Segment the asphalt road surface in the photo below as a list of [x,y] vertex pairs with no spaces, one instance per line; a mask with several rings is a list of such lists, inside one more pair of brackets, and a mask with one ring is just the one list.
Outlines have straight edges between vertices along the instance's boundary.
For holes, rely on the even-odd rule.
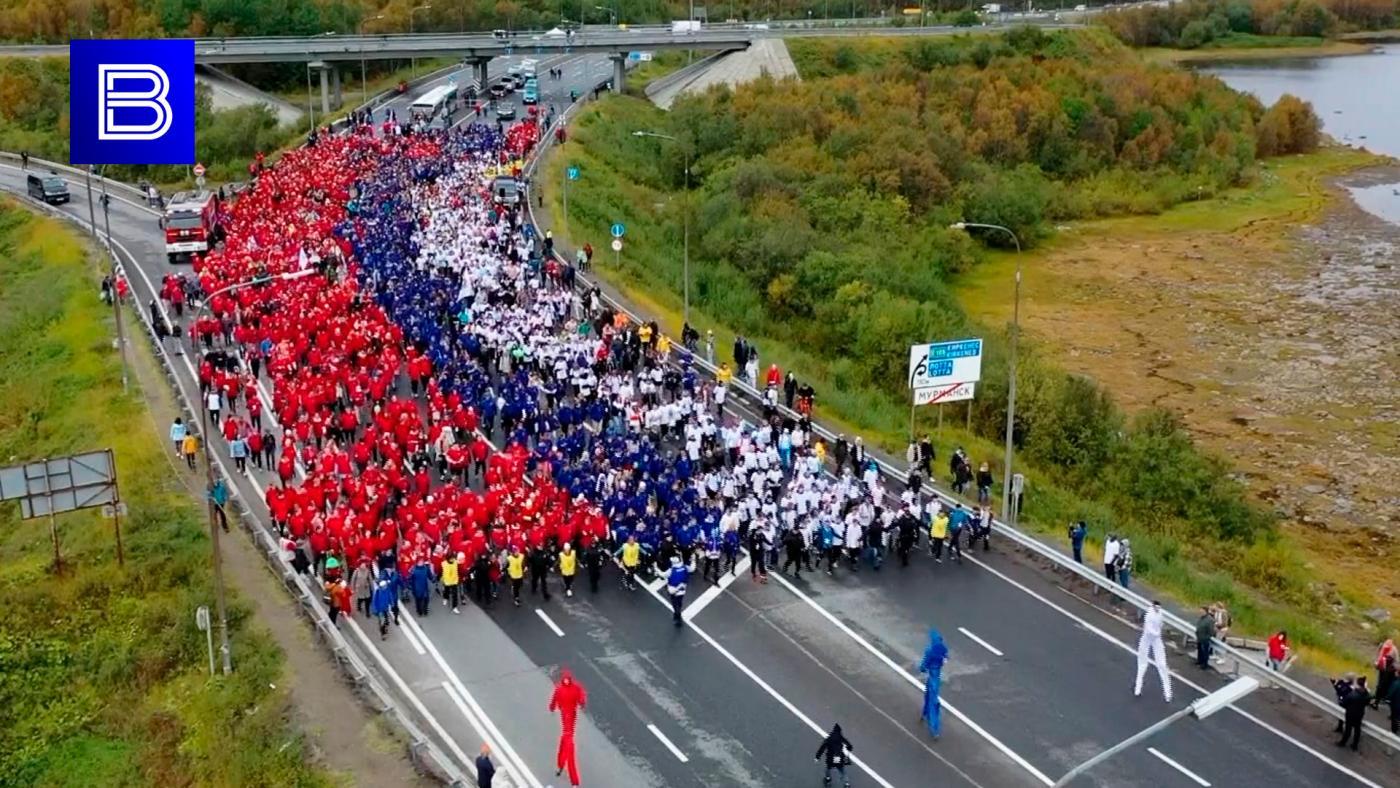
[[[596,596],[582,583],[570,600],[555,586],[551,602],[530,595],[519,609],[502,599],[486,611],[467,603],[457,617],[437,603],[423,621],[407,614],[385,643],[357,621],[342,625],[378,672],[465,772],[482,740],[493,741],[507,785],[561,785],[552,770],[559,723],[545,710],[552,677],[562,665],[573,670],[590,693],[577,737],[585,786],[817,786],[821,770],[811,759],[823,731],[839,721],[856,746],[852,784],[891,786],[962,785],[991,787],[1048,784],[1072,767],[1225,682],[1221,676],[1199,673],[1183,655],[1170,654],[1177,676],[1173,703],[1165,703],[1151,673],[1141,699],[1132,696],[1134,628],[1103,601],[1079,599],[1075,590],[994,543],[991,553],[975,552],[961,565],[916,556],[912,566],[778,578],[758,585],[743,570],[719,592],[693,582],[683,629],[672,627],[669,606],[654,589],[623,590],[611,572]],[[1285,703],[1265,689],[1235,710],[1198,722],[1188,719],[1095,769],[1074,784],[1108,786],[1400,786],[1398,767],[1373,751],[1361,758],[1332,746],[1331,722]],[[111,205],[111,230],[143,313],[168,265],[155,213],[115,192]],[[944,677],[944,735],[932,742],[918,720],[922,688],[915,667],[931,625],[942,630],[952,653]],[[541,79],[542,106],[565,106],[571,88],[584,92],[609,75],[606,57],[542,59],[541,71],[561,64],[564,80]],[[254,514],[264,518],[262,487],[269,478],[255,474],[233,481]],[[75,201],[57,210],[86,227],[88,212],[82,179],[68,178]],[[170,360],[183,396],[197,394],[191,357],[172,355]],[[0,164],[0,188],[24,194],[24,177],[17,167]],[[424,87],[392,103],[401,116]],[[493,62],[493,78],[506,67]]]

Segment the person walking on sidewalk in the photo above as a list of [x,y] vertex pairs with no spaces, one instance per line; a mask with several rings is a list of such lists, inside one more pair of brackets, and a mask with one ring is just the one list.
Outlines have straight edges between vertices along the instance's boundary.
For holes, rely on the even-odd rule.
[[815,754],[814,760],[820,761],[825,758],[824,785],[830,785],[832,770],[838,772],[845,787],[849,788],[850,783],[846,773],[846,767],[850,759],[849,753],[855,749],[844,735],[839,723],[835,725],[824,739]]

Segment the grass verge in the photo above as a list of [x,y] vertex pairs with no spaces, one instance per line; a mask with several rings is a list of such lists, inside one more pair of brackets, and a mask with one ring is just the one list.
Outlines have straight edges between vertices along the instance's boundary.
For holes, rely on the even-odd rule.
[[1166,63],[1200,62],[1348,56],[1369,53],[1373,47],[1362,43],[1305,37],[1234,36],[1213,42],[1208,46],[1192,50],[1152,47],[1139,50],[1144,58],[1151,62]]
[[[205,639],[193,624],[196,607],[214,604],[202,508],[189,497],[176,468],[138,391],[124,393],[112,344],[111,311],[97,299],[96,273],[77,234],[53,220],[34,216],[10,200],[0,201],[0,455],[5,464],[108,446],[115,451],[121,493],[130,513],[122,520],[126,567],[116,565],[112,524],[91,510],[58,516],[66,572],[55,576],[47,521],[21,521],[16,504],[0,505],[0,587],[10,610],[0,626],[0,700],[9,721],[0,732],[0,783],[49,786],[234,784],[329,785],[332,780],[309,760],[301,733],[288,724],[282,656],[235,599],[229,611],[236,671],[229,677],[208,675]],[[131,343],[140,363],[153,364],[148,347],[138,338]]]

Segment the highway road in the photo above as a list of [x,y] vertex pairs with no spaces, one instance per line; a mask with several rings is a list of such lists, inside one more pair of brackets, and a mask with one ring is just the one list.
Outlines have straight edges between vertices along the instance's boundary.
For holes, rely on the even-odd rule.
[[[993,787],[1046,784],[1092,755],[1196,698],[1224,681],[1196,671],[1183,656],[1172,654],[1178,689],[1172,704],[1163,702],[1152,675],[1142,698],[1132,697],[1134,628],[1105,603],[1077,598],[1078,590],[996,544],[959,565],[917,557],[911,567],[755,582],[742,573],[717,593],[693,583],[685,628],[671,627],[669,607],[653,589],[624,592],[609,574],[600,593],[481,610],[468,604],[454,617],[439,605],[422,621],[408,614],[383,644],[356,621],[345,625],[375,668],[464,770],[483,739],[493,742],[512,786],[559,785],[551,770],[558,723],[545,710],[551,678],[561,665],[574,670],[591,694],[578,736],[585,785],[786,786],[815,782],[820,771],[810,760],[823,730],[839,720],[853,741],[862,767],[853,772],[854,785],[914,786],[951,784]],[[1084,776],[1076,786],[1400,786],[1400,772],[1387,758],[1337,751],[1329,739],[1331,724],[1263,693],[1202,723],[1187,720]],[[150,301],[161,276],[169,270],[154,213],[119,194],[112,200],[111,229],[140,305]],[[944,736],[932,742],[917,719],[921,692],[914,668],[930,626],[941,628],[953,652],[944,679]],[[565,80],[542,80],[543,103],[566,104],[569,89],[584,91],[609,74],[606,56],[560,58]],[[261,492],[269,477],[253,474],[234,481],[255,516],[264,517]],[[189,356],[172,356],[172,369],[186,398],[197,392]],[[70,179],[75,201],[57,210],[82,225],[88,219],[82,180]],[[0,164],[0,188],[23,194],[23,173]],[[429,85],[392,103],[402,117],[411,98]]]

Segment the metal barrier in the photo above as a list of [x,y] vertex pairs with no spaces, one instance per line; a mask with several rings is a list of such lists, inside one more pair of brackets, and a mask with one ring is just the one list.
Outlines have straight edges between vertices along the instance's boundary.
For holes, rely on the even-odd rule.
[[[993,531],[1022,549],[1050,562],[1057,568],[1093,585],[1097,591],[1103,591],[1125,601],[1144,613],[1151,607],[1151,600],[1112,581],[1050,545],[998,519],[993,519]],[[1226,655],[1235,662],[1235,672],[1247,671],[1256,674],[1262,683],[1275,685],[1327,715],[1340,720],[1345,716],[1335,697],[1328,697],[1292,678],[1259,663],[1257,656],[1248,654],[1216,638],[1212,642],[1215,653]],[[1384,728],[1368,721],[1362,725],[1366,734],[1386,746],[1388,755],[1400,751],[1400,737]],[[1183,637],[1194,638],[1195,624],[1163,607],[1164,623]],[[762,392],[736,375],[729,386],[730,392],[747,398],[752,402],[762,402]],[[902,484],[905,476],[899,469],[880,457],[868,454],[877,464],[882,475],[896,484]],[[544,136],[524,171],[532,175],[553,143],[552,136]],[[644,318],[599,288],[605,302],[634,321],[645,322]],[[719,368],[692,352],[692,363],[712,378]],[[838,436],[813,418],[813,431],[829,443]],[[958,499],[931,486],[933,493],[946,503],[959,503]],[[801,419],[801,414],[779,403],[778,411],[788,418]],[[578,271],[576,278],[589,288],[594,285],[593,279]],[[538,227],[533,204],[526,200],[531,225]],[[561,254],[556,243],[555,258],[568,265],[573,262]],[[673,347],[682,348],[683,344],[673,341]]]

